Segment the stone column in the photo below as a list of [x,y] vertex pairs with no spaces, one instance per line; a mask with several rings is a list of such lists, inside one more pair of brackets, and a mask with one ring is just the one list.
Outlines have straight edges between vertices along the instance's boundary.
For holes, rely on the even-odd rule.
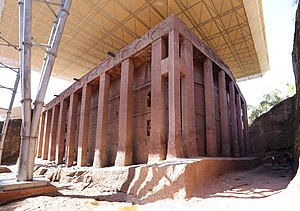
[[238,93],[236,97],[237,109],[237,120],[238,136],[239,146],[240,152],[240,156],[244,156],[245,155],[244,150],[244,143],[243,132],[242,121],[241,98],[240,93]]
[[215,111],[214,98],[214,93],[213,72],[213,65],[211,60],[210,59],[206,59],[204,63],[204,85],[205,101],[205,105],[206,127],[206,142],[207,156],[211,156],[214,157],[218,156],[217,142],[216,135]]
[[169,92],[169,127],[168,140],[167,159],[178,157],[182,157],[183,155],[181,141],[181,123],[180,104],[181,106],[180,99],[180,72],[178,68],[179,60],[179,35],[178,31],[174,30],[169,33],[169,59],[168,57],[169,63]]
[[165,116],[165,85],[165,80],[161,73],[161,63],[163,52],[162,53],[163,47],[163,43],[162,38],[160,38],[152,43],[151,76],[151,125],[150,138],[148,159],[148,163],[152,163],[160,160],[164,160],[166,158],[165,129],[165,123],[166,125]]
[[41,116],[39,131],[39,135],[37,149],[37,153],[36,153],[38,158],[41,158],[42,157],[43,141],[45,126],[46,116],[46,112],[43,112]]
[[182,136],[184,140],[184,148],[183,146],[185,157],[189,157],[189,158],[198,156],[196,141],[196,135],[195,104],[194,87],[195,89],[194,80],[194,76],[193,53],[193,45],[185,38],[182,43],[182,49],[181,56],[182,64],[184,64],[182,71],[184,73],[184,77],[182,77]]
[[236,105],[235,89],[234,85],[235,86],[233,81],[230,81],[229,85],[230,99],[230,103],[231,121],[232,139],[232,151],[233,157],[240,157],[239,146],[238,141],[237,126],[237,122]]
[[42,155],[42,159],[45,160],[48,158],[49,144],[50,132],[51,126],[52,110],[54,108],[50,109],[49,109],[46,114],[46,126],[44,132],[43,142]]
[[88,84],[85,84],[82,89],[81,106],[79,128],[78,146],[77,161],[77,166],[79,167],[86,166],[87,164],[87,156],[88,140],[89,130],[90,110],[90,104],[92,91],[92,87]]
[[115,166],[123,166],[132,164],[132,110],[133,86],[133,82],[134,64],[130,59],[126,59],[128,60],[123,61],[121,67],[120,97],[119,116],[119,131],[118,150],[115,162]]
[[95,152],[94,156],[93,167],[97,168],[104,167],[107,165],[107,156],[106,152],[107,140],[108,116],[109,91],[110,85],[110,76],[108,73],[104,73],[100,76],[99,87],[98,109],[97,116],[97,124],[96,135]]
[[59,116],[58,121],[58,125],[56,143],[56,156],[55,160],[57,164],[61,164],[63,161],[65,145],[65,133],[66,121],[66,117],[67,109],[68,109],[66,100],[63,99],[60,104]]
[[248,123],[247,106],[246,102],[243,102],[242,106],[243,116],[243,132],[244,138],[245,154],[246,156],[250,155],[250,145],[249,136]]
[[219,95],[220,109],[221,129],[221,134],[222,152],[222,156],[229,157],[230,157],[230,148],[229,131],[228,112],[227,98],[226,85],[225,72],[222,70],[220,70],[218,74],[219,84]]
[[70,101],[68,113],[67,133],[66,140],[66,165],[67,167],[71,167],[73,165],[74,157],[74,148],[75,142],[76,122],[77,113],[78,101],[78,96],[77,94],[73,92],[70,97]]
[[52,161],[55,160],[55,156],[56,142],[57,131],[57,127],[59,112],[59,108],[56,104],[53,108],[51,120],[51,125],[50,134],[49,145],[48,160]]

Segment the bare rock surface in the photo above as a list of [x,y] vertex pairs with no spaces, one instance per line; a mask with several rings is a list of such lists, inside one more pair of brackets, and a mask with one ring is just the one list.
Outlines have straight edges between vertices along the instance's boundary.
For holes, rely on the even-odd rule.
[[[16,163],[19,155],[20,141],[20,136],[21,124],[22,120],[20,119],[12,119],[9,121],[8,128],[4,144],[4,148],[2,158],[2,164],[6,164],[11,165]],[[0,133],[2,130],[3,122],[0,122]]]
[[125,193],[119,190],[109,192],[96,182],[61,183],[57,182],[51,183],[57,186],[58,190],[58,195],[32,197],[2,206],[0,210],[156,210],[220,210],[299,210],[300,204],[299,197],[299,193],[293,184],[294,179],[287,189],[291,176],[286,167],[278,166],[273,167],[267,164],[254,169],[221,174],[216,177],[214,182],[196,192],[187,199],[182,198],[174,199],[161,199],[157,197],[154,202],[145,202],[135,195]]
[[288,150],[292,151],[293,141],[293,127],[292,127],[294,119],[294,112],[295,96],[283,101],[276,105],[268,112],[263,114],[255,120],[249,128],[251,148],[252,153],[261,155],[263,156],[269,153],[279,153]]

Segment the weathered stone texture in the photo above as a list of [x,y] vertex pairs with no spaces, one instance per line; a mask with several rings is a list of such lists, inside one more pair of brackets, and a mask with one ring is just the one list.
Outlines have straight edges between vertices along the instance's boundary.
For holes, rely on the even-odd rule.
[[[8,128],[4,144],[4,147],[2,157],[2,164],[10,165],[16,163],[19,155],[20,141],[20,136],[21,124],[22,120],[20,119],[13,119],[9,121],[9,123]],[[0,122],[0,131],[2,131],[3,122]]]
[[[61,162],[63,152],[66,152],[64,156],[67,166],[72,166],[76,161],[78,166],[92,165],[95,167],[120,166],[144,163],[154,163],[160,160],[182,157],[190,158],[199,156],[233,156],[233,143],[239,144],[237,137],[234,142],[230,133],[232,123],[228,120],[232,99],[235,111],[232,120],[235,125],[239,119],[239,129],[235,128],[241,140],[245,133],[241,131],[247,126],[241,119],[242,111],[236,114],[235,94],[241,102],[245,101],[228,67],[206,46],[192,33],[182,21],[174,16],[171,16],[138,39],[116,53],[114,57],[109,58],[45,106],[48,118],[44,118],[44,134],[43,147],[44,151],[48,151],[49,145],[49,136],[51,147],[53,142],[59,143],[56,148],[57,162]],[[63,101],[67,108],[66,121],[57,112]],[[55,126],[49,115],[53,116],[52,120],[59,119],[58,131]],[[229,98],[229,83],[233,88],[233,97]],[[52,125],[52,130],[47,129],[49,124]],[[53,137],[60,137],[53,141]],[[66,129],[63,133],[63,125]],[[64,145],[61,143],[66,140]]]
[[293,118],[295,97],[293,97],[285,100],[276,105],[268,112],[264,114],[257,118],[249,128],[251,148],[252,153],[257,154],[266,154],[266,153],[278,150],[291,149],[293,144]]
[[[294,160],[296,165],[294,167],[295,173],[298,168],[299,164],[300,148],[300,4],[298,4],[298,6],[296,16],[295,30],[294,39],[294,43],[292,56],[293,62],[293,69],[295,76],[296,89],[295,110],[294,114],[295,118],[294,123],[294,155],[295,159]],[[299,170],[297,175],[299,180],[299,185],[300,183],[300,179]]]

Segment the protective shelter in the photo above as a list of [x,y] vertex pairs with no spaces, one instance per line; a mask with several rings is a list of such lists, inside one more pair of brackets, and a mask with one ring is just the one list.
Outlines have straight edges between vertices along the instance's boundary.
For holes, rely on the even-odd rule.
[[[14,44],[19,43],[20,54],[11,48],[0,46],[0,62],[13,66],[20,66],[22,87],[23,105],[22,149],[20,157],[21,161],[18,180],[32,180],[33,159],[39,119],[50,75],[70,80],[77,78],[82,78],[56,99],[46,106],[47,118],[43,114],[41,127],[46,119],[43,157],[47,151],[47,136],[51,135],[47,159],[53,159],[53,154],[61,153],[57,159],[62,159],[61,152],[53,148],[58,132],[63,137],[63,129],[55,126],[57,118],[65,118],[68,124],[66,136],[66,160],[69,166],[77,156],[78,165],[85,165],[93,159],[94,166],[116,165],[150,162],[153,154],[154,160],[180,156],[191,157],[198,155],[222,156],[237,156],[247,154],[247,142],[246,103],[235,83],[235,78],[241,80],[262,75],[269,68],[261,0],[222,0],[218,1],[206,0],[191,1],[185,0],[128,1],[114,0],[95,1],[91,0],[35,0],[32,6],[32,0],[24,0],[25,8],[19,6],[19,20],[17,2],[1,0],[0,5],[2,18],[0,24],[1,38]],[[146,45],[142,39],[155,29],[155,25],[173,14],[180,18],[184,24],[173,16],[168,20],[173,19],[180,24],[167,31],[160,29],[160,34],[152,37],[161,39],[161,43],[151,37]],[[141,108],[143,123],[133,116],[140,115],[133,109],[143,103],[132,104],[142,85],[148,92],[146,100],[151,102],[151,107]],[[38,92],[33,108],[30,93],[30,70],[42,71],[42,76]],[[163,47],[155,49],[161,62],[153,64],[153,55],[154,43]],[[162,69],[161,79],[151,79],[158,74],[151,74],[152,69]],[[183,63],[191,66],[200,76],[194,75],[183,67]],[[133,50],[125,46],[131,46],[139,40],[144,44]],[[148,77],[144,82],[135,74],[148,72]],[[69,112],[66,117],[59,116],[58,108]],[[108,114],[101,115],[101,109],[106,109],[119,108],[114,111],[109,110]],[[116,97],[115,102],[121,105],[110,106],[111,97]],[[181,58],[181,54],[192,54],[191,59]],[[83,122],[76,120],[76,107]],[[88,103],[77,103],[87,99],[96,100]],[[107,160],[103,162],[104,149],[108,154]],[[220,111],[226,111],[226,101],[229,108],[227,116]],[[118,124],[117,132],[112,132],[112,126]],[[191,93],[193,80],[195,84],[194,94]],[[146,129],[146,137],[138,135]],[[164,115],[153,112],[154,107]],[[97,112],[98,117],[94,120],[93,112]],[[99,143],[100,137],[108,141]],[[122,77],[123,68],[128,74]],[[148,153],[142,149],[147,144]],[[95,142],[89,140],[94,134]],[[180,28],[187,28],[186,32],[182,32]],[[97,125],[97,129],[91,129],[92,125]],[[95,106],[89,113],[88,107]],[[19,5],[23,5],[23,0],[19,0]],[[78,130],[73,122],[78,122]],[[151,85],[158,82],[159,87]],[[194,95],[195,104],[191,103]],[[57,53],[59,42],[61,48]],[[151,67],[159,64],[161,67]],[[93,87],[99,90],[97,94]],[[112,58],[107,59],[108,53]],[[94,144],[95,151],[91,150]],[[222,143],[226,139],[230,141]],[[141,100],[145,97],[139,96]]]

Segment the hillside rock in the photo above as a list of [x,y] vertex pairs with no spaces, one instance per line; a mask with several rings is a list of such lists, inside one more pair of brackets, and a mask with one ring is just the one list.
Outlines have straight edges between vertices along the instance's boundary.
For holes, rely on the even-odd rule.
[[283,101],[276,105],[268,112],[263,114],[255,120],[249,129],[250,138],[251,146],[251,153],[256,154],[263,155],[274,152],[280,152],[292,149],[293,143],[293,128],[290,126],[293,125],[294,117],[294,108],[295,96]]
[[[296,163],[294,170],[296,171],[298,168],[299,163],[300,147],[300,4],[298,4],[298,6],[296,16],[295,30],[294,39],[294,43],[292,56],[293,64],[293,70],[295,75],[296,91],[295,107],[294,116],[295,117],[294,124],[294,155],[295,165]],[[300,184],[300,177],[299,172],[298,170],[299,186]]]
[[[4,146],[4,150],[2,156],[2,164],[10,165],[16,163],[19,155],[20,143],[21,138],[20,137],[21,126],[22,120],[20,119],[13,119],[9,121],[9,122],[7,134],[5,140]],[[0,122],[0,131],[2,131],[3,122]]]

